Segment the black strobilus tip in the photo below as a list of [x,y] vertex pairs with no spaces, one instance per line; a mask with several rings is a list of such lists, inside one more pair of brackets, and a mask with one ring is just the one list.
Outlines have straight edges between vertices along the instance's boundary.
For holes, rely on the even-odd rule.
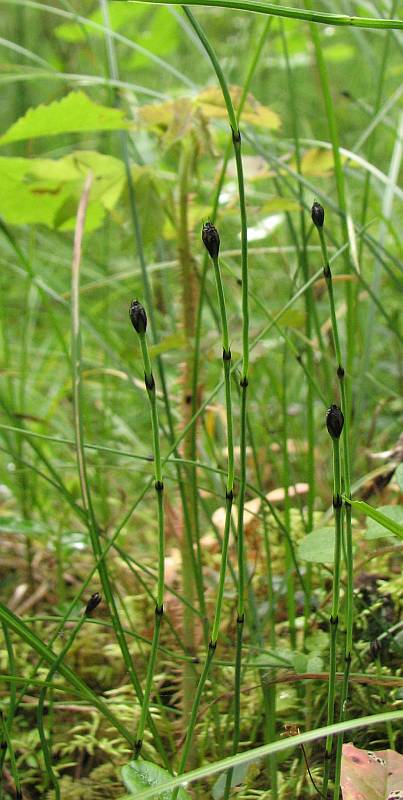
[[95,594],[92,594],[87,604],[85,611],[85,616],[91,616],[92,612],[96,609],[99,604],[101,603],[102,599],[101,595],[97,592],[93,593]]
[[317,228],[322,228],[324,223],[324,218],[325,214],[324,209],[322,205],[315,200],[312,206],[311,213],[312,220],[314,224]]
[[326,423],[327,429],[330,435],[334,439],[340,438],[343,429],[344,421],[344,417],[342,412],[340,408],[336,405],[332,404],[326,413]]
[[219,254],[220,240],[218,232],[214,225],[208,221],[203,225],[202,232],[202,240],[209,254],[212,259],[217,259]]
[[129,310],[129,315],[133,326],[138,334],[142,334],[146,332],[147,326],[147,317],[146,312],[144,308],[138,300],[132,300]]

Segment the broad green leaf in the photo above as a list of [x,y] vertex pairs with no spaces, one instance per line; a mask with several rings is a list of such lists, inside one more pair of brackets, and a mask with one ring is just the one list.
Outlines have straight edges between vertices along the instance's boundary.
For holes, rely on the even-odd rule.
[[[128,790],[136,797],[138,792],[154,785],[157,790],[158,785],[163,783],[171,777],[167,771],[154,763],[143,759],[141,757],[136,760],[130,762],[122,768],[122,778]],[[155,800],[171,800],[172,796],[172,791],[166,791],[159,794],[155,793]],[[181,787],[178,794],[178,800],[190,800],[189,794]]]
[[94,174],[94,180],[90,195],[86,223],[86,231],[93,230],[101,224],[106,211],[111,211],[118,201],[126,180],[123,164],[119,159],[89,151],[77,151],[61,159],[55,160],[48,159],[0,158],[0,182],[2,186],[0,197],[0,214],[9,224],[43,224],[51,228],[66,230],[74,228],[78,204],[81,195],[86,174],[90,171]]
[[299,546],[298,551],[299,557],[304,560],[316,563],[332,563],[334,559],[335,533],[334,528],[325,527],[314,531],[306,535]]
[[47,105],[43,104],[28,110],[25,115],[17,120],[0,138],[0,145],[45,136],[52,136],[67,133],[78,133],[92,131],[106,131],[126,129],[131,127],[131,123],[127,120],[121,110],[100,105],[94,102],[83,91],[73,91],[63,98]]
[[[164,7],[158,8],[153,9],[154,12],[144,31],[136,36],[136,43],[150,52],[161,58],[168,55],[176,50],[178,43],[178,24],[172,14]],[[147,55],[140,52],[132,52],[126,63],[126,69],[137,69],[146,66],[151,62]]]
[[367,531],[365,535],[365,539],[374,539],[389,536],[391,533],[403,540],[403,507],[398,505],[390,506],[383,506],[377,509],[373,508],[363,501],[351,501],[351,505],[359,511],[363,513],[369,518],[367,524]]

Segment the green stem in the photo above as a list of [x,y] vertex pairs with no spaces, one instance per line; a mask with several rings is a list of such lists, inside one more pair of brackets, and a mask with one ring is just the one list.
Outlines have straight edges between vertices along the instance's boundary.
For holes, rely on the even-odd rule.
[[142,707],[137,729],[135,751],[135,759],[139,756],[141,751],[146,721],[148,716],[152,684],[158,648],[160,632],[163,614],[164,588],[165,553],[164,514],[164,507],[163,500],[164,486],[162,472],[159,433],[159,424],[155,384],[148,350],[146,332],[139,332],[139,338],[143,361],[145,384],[149,400],[153,442],[155,488],[158,506],[158,568],[157,591],[155,614],[155,623],[152,644],[148,664]]
[[[231,354],[229,343],[228,327],[224,292],[222,282],[218,256],[212,258],[214,270],[221,321],[222,335],[222,351],[226,404],[228,464],[226,490],[226,511],[224,532],[221,556],[219,582],[214,619],[203,671],[200,678],[192,708],[184,747],[179,768],[180,773],[184,771],[191,745],[199,707],[203,690],[215,652],[219,633],[225,582],[229,539],[231,524],[234,478],[234,456],[233,421],[231,391]],[[178,792],[174,792],[174,800],[176,799]]]
[[[372,29],[403,29],[403,21],[397,19],[367,18],[341,14],[330,14],[322,12],[311,11],[276,5],[256,0],[192,0],[188,5],[197,6],[205,6],[236,9],[293,19],[304,20],[314,23],[336,26],[350,27],[358,27]],[[181,0],[169,0],[168,5],[182,5]],[[167,5],[166,0],[150,0],[151,3]],[[33,6],[33,0],[23,0],[26,5]],[[134,0],[135,3],[142,0]]]
[[[341,406],[344,422],[342,433],[343,449],[343,470],[345,495],[350,499],[351,493],[349,431],[349,409],[345,370],[343,366],[333,291],[332,274],[329,263],[325,236],[322,223],[318,228],[324,265],[324,272],[328,293],[332,325],[332,332],[337,364],[337,377],[339,382]],[[346,559],[347,579],[346,602],[346,635],[344,665],[344,680],[342,692],[342,702],[340,710],[341,720],[344,719],[348,695],[348,684],[351,661],[353,626],[353,553],[352,536],[351,507],[348,502],[344,502],[346,533]],[[342,740],[338,740],[336,752],[336,776],[340,775],[340,765]],[[334,791],[334,800],[338,800],[339,794],[339,784],[336,780]]]
[[[244,621],[244,586],[245,582],[244,573],[244,510],[246,479],[246,453],[247,429],[246,415],[249,357],[249,321],[248,286],[247,220],[241,150],[241,135],[231,97],[226,80],[213,48],[210,44],[201,27],[189,9],[184,6],[184,11],[208,54],[221,87],[231,129],[237,172],[241,225],[242,298],[242,371],[240,383],[241,390],[240,451],[240,478],[238,502],[237,546],[238,558],[238,590],[237,613],[237,628],[240,634],[237,638],[239,650],[236,662],[239,668],[241,663],[242,633]],[[238,747],[240,723],[240,673],[236,668],[235,685],[238,696],[235,702],[234,737],[234,753]]]
[[[342,510],[341,485],[340,452],[339,438],[333,438],[333,502],[335,521],[335,540],[332,597],[332,606],[330,620],[330,657],[327,714],[327,724],[331,725],[334,721],[334,711],[336,680],[336,653],[340,589],[341,544],[342,540]],[[327,790],[332,752],[332,737],[328,736],[326,740],[323,787],[322,791],[325,798],[327,795]]]

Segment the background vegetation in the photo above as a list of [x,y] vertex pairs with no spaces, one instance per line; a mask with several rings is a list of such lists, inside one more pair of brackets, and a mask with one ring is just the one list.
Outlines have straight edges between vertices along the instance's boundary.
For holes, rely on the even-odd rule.
[[[179,7],[120,2],[1,0],[0,277],[1,286],[0,613],[3,635],[0,652],[2,798],[122,798],[180,771],[203,767],[202,775],[178,797],[305,798],[323,795],[329,765],[328,797],[338,796],[336,741],[324,767],[325,739],[297,746],[283,738],[343,720],[375,719],[345,736],[361,748],[398,750],[402,692],[400,600],[401,596],[402,382],[399,318],[401,291],[402,26],[396,1],[338,3],[337,12],[397,22],[383,29],[328,24],[221,8],[194,8],[194,17]],[[335,600],[332,442],[325,425],[326,408],[343,403],[334,345],[336,320],[345,374],[345,419],[352,497],[384,512],[388,520],[370,518],[367,507],[352,508],[353,562],[349,562],[348,511],[343,510],[341,581],[336,646],[335,707],[329,709],[329,619]],[[221,241],[219,265],[226,305],[232,373],[224,392],[221,311],[216,292],[217,273],[201,242],[202,224],[215,220]],[[213,47],[230,90],[241,133],[247,220],[240,212],[237,167],[224,99],[206,44]],[[145,387],[141,342],[130,324],[128,309],[133,298],[143,303],[148,316],[147,339],[156,393]],[[324,235],[331,265],[335,313],[333,328],[320,238],[309,213],[315,199],[325,207]],[[220,759],[280,741],[264,758],[234,759],[235,771],[213,772]],[[159,542],[165,541],[164,616],[155,624]],[[158,504],[154,487],[159,447],[162,459],[163,501]],[[229,498],[231,441],[226,432],[233,424],[234,496]],[[226,584],[210,647],[221,570]],[[311,4],[326,16],[335,11],[333,2]],[[248,231],[248,265],[241,240],[242,224]],[[349,672],[344,665],[350,634],[353,642]],[[346,487],[346,451],[342,450],[343,494]],[[348,704],[340,703],[349,678]],[[310,8],[301,1],[296,15]]]

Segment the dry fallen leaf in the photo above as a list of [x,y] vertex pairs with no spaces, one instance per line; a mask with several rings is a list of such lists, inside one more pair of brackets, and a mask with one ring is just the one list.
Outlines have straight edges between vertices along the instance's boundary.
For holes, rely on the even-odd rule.
[[343,750],[341,768],[341,784],[343,800],[403,800],[403,756],[392,750],[376,751],[368,751],[357,748],[351,743],[343,744]]

